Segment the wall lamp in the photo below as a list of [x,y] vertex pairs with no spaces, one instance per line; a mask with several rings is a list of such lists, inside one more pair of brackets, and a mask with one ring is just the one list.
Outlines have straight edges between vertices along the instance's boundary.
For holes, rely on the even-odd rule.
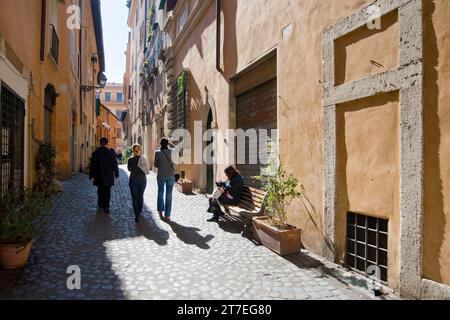
[[105,88],[107,81],[107,79],[104,73],[100,73],[99,72],[97,81],[99,85],[98,86],[82,85],[81,88],[83,92],[88,92],[97,89],[101,89]]

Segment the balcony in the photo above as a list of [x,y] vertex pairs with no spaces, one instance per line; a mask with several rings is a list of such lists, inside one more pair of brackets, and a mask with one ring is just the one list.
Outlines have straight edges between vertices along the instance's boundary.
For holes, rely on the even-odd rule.
[[55,28],[54,25],[50,25],[50,35],[51,39],[50,48],[50,52],[49,54],[56,64],[58,64],[59,54],[59,39]]

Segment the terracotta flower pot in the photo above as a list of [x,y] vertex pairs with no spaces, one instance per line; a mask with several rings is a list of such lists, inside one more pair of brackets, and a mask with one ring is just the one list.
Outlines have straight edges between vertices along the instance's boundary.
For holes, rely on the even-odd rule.
[[179,191],[180,192],[184,194],[191,194],[193,190],[193,183],[191,182],[185,181],[183,182],[178,182],[177,184],[177,188]]
[[300,253],[301,245],[301,230],[297,228],[293,227],[292,230],[280,230],[273,226],[269,222],[269,217],[254,217],[252,221],[257,234],[262,244],[282,256],[292,255]]
[[23,245],[19,244],[9,245],[4,244],[0,244],[0,265],[5,269],[16,269],[24,267],[27,264],[31,249],[32,245],[32,241],[27,244]]

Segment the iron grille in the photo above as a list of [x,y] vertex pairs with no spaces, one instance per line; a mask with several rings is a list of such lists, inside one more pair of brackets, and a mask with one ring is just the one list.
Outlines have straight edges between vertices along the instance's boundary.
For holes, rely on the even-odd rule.
[[[387,283],[388,265],[388,220],[377,218],[350,212],[347,215],[347,233],[346,260],[347,266],[368,276],[368,272],[371,266],[378,267],[380,272],[379,277],[380,282]],[[369,274],[372,276],[375,274]]]
[[0,106],[1,140],[1,145],[0,149],[1,155],[0,165],[1,171],[1,190],[2,194],[9,192],[17,192],[23,190],[24,184],[24,128],[25,106],[24,101],[4,84],[1,84],[1,102]]
[[51,29],[51,43],[50,54],[51,56],[54,60],[56,64],[58,64],[59,52],[59,40],[55,27],[52,25],[50,25]]

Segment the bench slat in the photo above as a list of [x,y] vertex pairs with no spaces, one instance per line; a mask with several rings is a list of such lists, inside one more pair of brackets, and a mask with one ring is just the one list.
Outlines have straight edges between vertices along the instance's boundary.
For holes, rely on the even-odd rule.
[[263,201],[265,197],[265,194],[263,195],[258,194],[254,193],[242,193],[242,196],[245,197],[249,198],[256,199]]
[[247,195],[242,195],[241,198],[242,199],[246,201],[252,202],[256,203],[261,204],[263,203],[263,199],[252,197],[251,197]]
[[242,199],[239,203],[239,206],[244,206],[248,208],[252,208],[254,210],[260,210],[261,208],[261,206],[258,206],[258,205],[251,202],[246,201],[242,201]]
[[265,196],[266,192],[263,190],[257,189],[250,187],[247,188],[253,193],[259,194],[260,195]]

